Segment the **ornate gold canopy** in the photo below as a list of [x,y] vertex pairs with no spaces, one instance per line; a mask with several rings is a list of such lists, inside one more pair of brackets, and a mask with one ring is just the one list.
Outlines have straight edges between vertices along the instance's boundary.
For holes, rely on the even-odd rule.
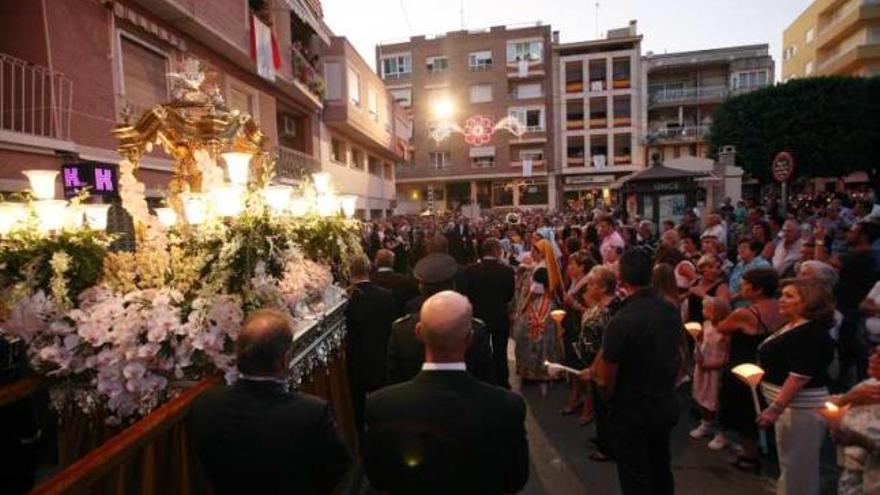
[[266,138],[250,115],[228,108],[216,87],[208,92],[203,91],[201,87],[205,78],[196,59],[184,60],[181,72],[169,74],[173,89],[173,99],[169,103],[158,105],[147,111],[132,125],[127,121],[112,132],[121,141],[117,151],[137,168],[144,153],[151,151],[153,144],[158,144],[174,161],[173,177],[168,185],[169,205],[181,212],[179,195],[187,192],[202,193],[202,175],[196,163],[194,154],[196,150],[205,149],[215,161],[223,151],[238,151],[254,154],[251,167],[258,170],[267,165],[269,158],[263,150]]

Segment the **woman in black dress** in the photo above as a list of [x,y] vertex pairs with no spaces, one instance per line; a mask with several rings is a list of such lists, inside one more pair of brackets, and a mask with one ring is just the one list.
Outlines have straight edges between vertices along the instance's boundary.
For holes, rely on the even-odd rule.
[[728,318],[719,323],[717,331],[730,336],[729,358],[722,375],[719,398],[720,408],[718,419],[721,429],[708,446],[714,450],[720,450],[729,443],[725,432],[737,432],[743,451],[732,464],[739,469],[760,471],[759,452],[757,442],[756,416],[750,388],[737,379],[731,369],[740,364],[757,362],[757,346],[768,335],[776,331],[785,321],[779,313],[775,297],[779,282],[778,275],[773,268],[758,268],[747,271],[743,276],[739,294],[749,302],[749,306],[733,311]]
[[[587,275],[596,263],[586,252],[578,251],[569,257],[567,273],[570,284],[563,298],[563,309],[567,312],[563,321],[564,335],[564,364],[575,369],[584,369],[589,363],[585,362],[573,345],[578,340],[581,330],[581,321],[583,312],[586,308],[584,298],[587,288]],[[590,396],[583,383],[578,380],[572,379],[567,405],[560,413],[565,414],[573,414],[577,409],[582,399],[584,403],[581,418],[587,419],[592,417],[592,406]]]
[[832,295],[828,287],[814,280],[792,279],[783,282],[778,311],[787,320],[786,324],[767,338],[759,347],[759,362],[765,372],[761,386],[763,395],[769,405],[758,418],[758,425],[764,428],[774,425],[780,472],[777,488],[777,495],[818,495],[820,488],[820,451],[825,435],[826,425],[816,413],[830,397],[827,386],[829,381],[827,370],[834,354],[834,344],[829,332],[833,324],[834,308]]

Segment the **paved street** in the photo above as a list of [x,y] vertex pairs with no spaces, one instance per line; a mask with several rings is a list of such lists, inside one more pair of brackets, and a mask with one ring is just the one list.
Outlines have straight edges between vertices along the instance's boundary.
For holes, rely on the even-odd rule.
[[[514,390],[521,391],[528,404],[527,431],[530,444],[532,469],[529,481],[522,493],[528,495],[577,495],[589,494],[614,495],[620,493],[614,463],[595,463],[587,458],[592,449],[589,439],[595,435],[593,424],[582,427],[578,426],[576,415],[563,416],[558,412],[564,407],[567,396],[567,383],[561,382],[551,385],[546,396],[542,397],[538,385],[526,385],[523,389],[514,377]],[[735,457],[732,451],[713,452],[706,447],[707,441],[696,442],[688,437],[688,431],[696,424],[685,409],[673,435],[672,458],[677,494],[690,494],[733,495],[774,493],[776,466],[765,466],[763,476],[741,472],[727,464]],[[833,466],[834,452],[830,444],[825,446],[822,495],[836,494],[836,471]]]

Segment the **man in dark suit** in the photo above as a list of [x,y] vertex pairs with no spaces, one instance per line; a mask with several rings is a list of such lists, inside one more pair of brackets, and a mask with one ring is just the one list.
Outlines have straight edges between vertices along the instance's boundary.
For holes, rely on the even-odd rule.
[[346,350],[348,377],[356,425],[360,432],[363,427],[363,411],[366,394],[385,385],[386,377],[387,344],[392,324],[397,313],[396,304],[392,292],[369,280],[370,264],[366,257],[361,256],[353,259],[349,266],[352,285],[348,304],[345,312],[347,329]]
[[521,397],[507,390],[480,382],[466,372],[465,356],[472,334],[472,317],[470,305],[465,297],[452,291],[443,291],[427,299],[422,307],[417,331],[425,346],[425,361],[419,374],[412,380],[374,392],[367,400],[364,466],[372,486],[393,495],[401,494],[486,495],[514,493],[525,485],[529,472],[528,447],[525,429],[525,403]]
[[215,494],[270,493],[330,494],[345,474],[351,463],[350,457],[336,430],[330,408],[325,401],[308,395],[287,391],[286,374],[292,354],[292,331],[288,316],[275,310],[257,310],[246,318],[236,345],[236,355],[240,378],[234,385],[214,388],[206,392],[195,401],[188,419],[193,445]]
[[473,306],[475,316],[485,322],[491,339],[493,370],[496,384],[509,389],[508,374],[507,347],[510,330],[509,305],[514,296],[515,286],[515,276],[512,268],[499,261],[502,252],[499,240],[491,237],[485,240],[481,247],[482,260],[467,267],[465,271],[466,286],[463,291]]
[[391,251],[387,249],[382,249],[377,252],[375,259],[376,270],[371,278],[374,283],[379,286],[389,290],[393,293],[397,312],[393,317],[398,318],[406,314],[406,304],[411,300],[419,295],[417,282],[414,278],[394,271],[395,258],[395,254]]
[[447,230],[446,235],[449,242],[449,252],[456,261],[461,264],[465,264],[469,262],[473,259],[474,247],[474,241],[469,227],[461,220],[455,223]]
[[[424,345],[415,332],[423,302],[432,295],[445,290],[454,290],[457,286],[455,280],[460,272],[458,264],[449,255],[440,253],[431,253],[418,262],[413,272],[419,283],[420,297],[411,300],[408,306],[408,314],[393,323],[388,344],[388,359],[387,363],[388,383],[393,384],[412,379],[421,369],[424,359]],[[474,318],[472,324],[474,334],[467,352],[466,358],[469,372],[478,379],[493,384],[492,360],[489,336],[484,322]]]
[[605,330],[602,353],[605,393],[608,403],[611,432],[621,488],[624,495],[637,494],[671,495],[674,490],[674,480],[670,465],[670,433],[678,418],[678,410],[675,387],[679,363],[678,350],[682,340],[680,312],[651,289],[652,257],[645,249],[637,248],[625,252],[620,261],[620,280],[628,296]]

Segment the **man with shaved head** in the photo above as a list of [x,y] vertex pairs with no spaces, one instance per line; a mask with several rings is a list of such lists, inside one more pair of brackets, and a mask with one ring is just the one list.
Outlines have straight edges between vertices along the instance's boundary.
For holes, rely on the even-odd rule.
[[528,448],[525,430],[525,403],[520,396],[502,388],[481,382],[468,373],[465,358],[473,333],[471,305],[463,295],[449,290],[439,292],[428,298],[422,305],[416,331],[424,346],[424,361],[421,372],[411,380],[382,389],[368,396],[366,410],[366,432],[364,450],[364,467],[373,487],[391,494],[464,494],[485,495],[515,493],[525,485],[529,473]]
[[256,310],[245,319],[236,345],[236,356],[240,377],[234,385],[211,389],[198,398],[190,411],[189,424],[193,445],[215,494],[274,493],[331,494],[350,466],[350,457],[338,435],[328,403],[315,397],[287,390],[287,374],[292,352],[293,334],[288,315],[275,310]]

